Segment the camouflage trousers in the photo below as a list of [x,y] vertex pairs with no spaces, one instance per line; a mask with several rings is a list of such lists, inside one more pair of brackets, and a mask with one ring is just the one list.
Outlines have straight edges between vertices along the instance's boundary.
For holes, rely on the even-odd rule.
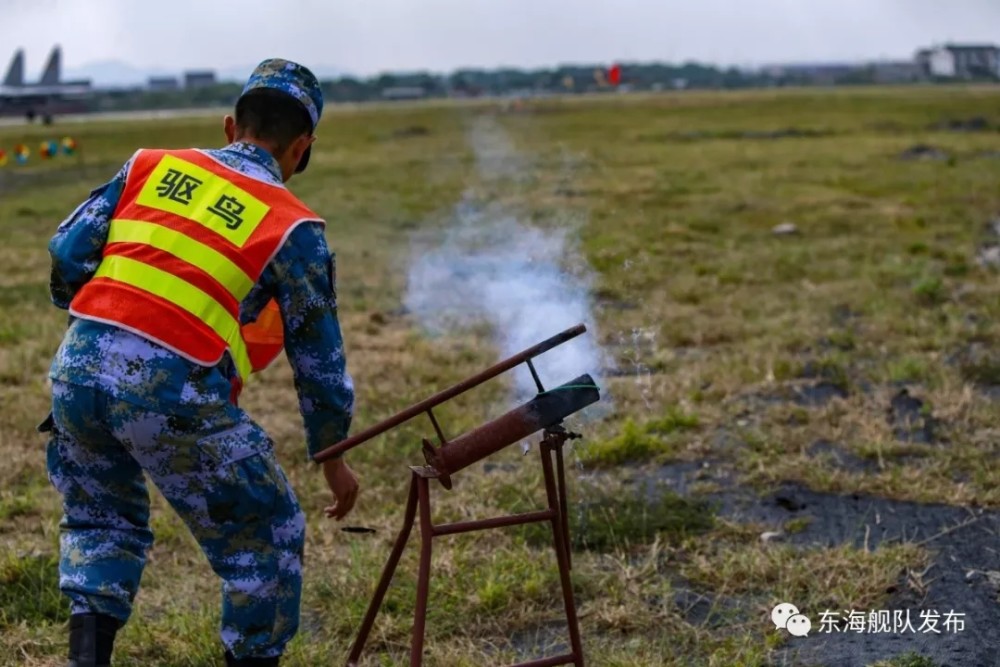
[[271,439],[240,409],[228,403],[194,411],[190,415],[162,414],[114,398],[100,390],[56,382],[52,388],[54,428],[47,450],[48,477],[62,496],[64,516],[60,524],[60,589],[70,598],[72,613],[96,612],[127,621],[153,538],[149,525],[149,499],[145,476],[157,487],[195,537],[215,573],[222,579],[222,643],[237,657],[279,655],[298,629],[305,519],[294,493],[274,456]]

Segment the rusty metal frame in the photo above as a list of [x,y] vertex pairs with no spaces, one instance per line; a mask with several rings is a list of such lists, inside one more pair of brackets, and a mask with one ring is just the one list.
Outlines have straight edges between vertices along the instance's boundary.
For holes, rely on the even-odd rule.
[[[543,667],[569,664],[584,667],[584,658],[571,580],[571,557],[563,448],[567,441],[581,436],[568,432],[562,425],[562,418],[600,399],[598,390],[590,376],[584,375],[547,393],[532,362],[533,358],[584,333],[587,328],[581,324],[564,331],[314,455],[317,463],[333,458],[421,414],[428,416],[441,446],[436,448],[424,438],[423,449],[428,466],[411,466],[411,479],[403,523],[349,654],[347,667],[356,667],[410,536],[415,522],[419,520],[421,545],[410,659],[411,667],[422,667],[434,537],[549,521],[559,571],[571,648],[571,653],[519,663],[511,667]],[[437,479],[445,489],[450,489],[452,474],[537,431],[544,431],[539,449],[542,462],[547,508],[526,513],[435,525],[431,513],[430,480]],[[539,393],[532,401],[449,442],[433,412],[433,408],[521,364],[526,363]]]
[[579,436],[558,425],[546,429],[539,448],[542,463],[548,509],[484,519],[440,524],[434,524],[431,514],[430,480],[438,477],[438,473],[429,466],[411,467],[411,480],[403,524],[348,656],[347,667],[357,667],[367,641],[415,522],[419,516],[421,544],[414,619],[411,640],[410,667],[422,667],[427,605],[429,598],[433,539],[437,537],[509,526],[548,521],[551,525],[570,640],[571,653],[518,663],[511,667],[544,667],[562,665],[584,666],[584,657],[571,579],[571,546],[569,540],[563,457],[562,449],[566,441]]
[[586,332],[585,325],[579,324],[556,335],[501,362],[389,418],[315,454],[312,459],[318,463],[339,456],[371,439],[396,427],[418,415],[425,413],[429,415],[439,436],[444,439],[431,411],[435,407],[512,369],[526,361],[541,392],[541,384],[530,360],[535,357]]

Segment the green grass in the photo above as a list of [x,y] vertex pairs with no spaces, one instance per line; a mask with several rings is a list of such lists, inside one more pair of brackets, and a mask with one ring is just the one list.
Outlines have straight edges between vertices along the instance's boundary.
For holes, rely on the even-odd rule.
[[654,420],[646,424],[647,430],[654,433],[665,434],[695,430],[699,427],[700,422],[696,414],[686,412],[682,409],[676,406],[670,406],[663,417]]
[[646,463],[666,459],[679,451],[678,445],[683,438],[684,434],[698,429],[700,422],[697,415],[688,413],[676,406],[669,406],[663,417],[653,419],[641,425],[629,418],[622,424],[620,433],[608,440],[591,442],[583,446],[580,453],[581,463],[595,467],[606,467],[629,463]]
[[68,608],[58,588],[57,558],[50,556],[41,556],[29,555],[17,557],[7,553],[0,562],[0,629],[23,624],[33,626],[62,622],[68,619]]
[[659,435],[648,426],[640,426],[630,419],[621,426],[621,433],[607,440],[590,443],[583,448],[581,459],[585,463],[597,466],[613,466],[627,463],[655,461],[672,450],[670,442]]
[[[760,526],[731,526],[698,497],[643,496],[644,471],[667,462],[710,461],[733,472],[732,484],[761,485],[792,479],[818,490],[992,507],[1000,503],[1000,471],[995,464],[996,401],[978,388],[1000,385],[996,323],[1000,318],[1000,282],[975,262],[986,222],[1000,213],[1000,161],[983,154],[1000,150],[1000,133],[951,133],[931,127],[947,117],[997,117],[1000,89],[990,86],[692,93],[528,101],[516,112],[490,102],[331,108],[320,128],[310,170],[289,186],[328,220],[328,239],[337,256],[340,315],[358,393],[356,431],[492,364],[498,355],[488,327],[432,338],[401,308],[414,244],[439,240],[463,195],[541,228],[566,228],[576,245],[568,264],[591,267],[595,313],[588,332],[619,368],[599,381],[612,414],[576,427],[585,437],[569,457],[574,579],[588,661],[600,665],[765,665],[779,644],[755,614],[786,594],[806,606],[874,607],[901,570],[924,566],[928,554],[904,545],[865,551],[760,543]],[[81,143],[80,158],[0,169],[0,300],[7,316],[0,326],[0,603],[0,664],[56,664],[64,651],[64,604],[53,591],[60,501],[44,477],[44,438],[33,430],[49,409],[46,371],[67,319],[48,303],[48,241],[56,225],[140,146],[218,146],[222,140],[219,118],[0,127],[0,146],[70,133]],[[420,440],[432,434],[417,420],[349,455],[364,488],[350,523],[377,528],[369,535],[343,533],[320,515],[328,493],[304,454],[292,373],[280,362],[245,391],[242,404],[268,430],[309,518],[302,631],[289,650],[288,665],[342,663],[400,523],[410,465],[421,465]],[[436,541],[427,665],[478,665],[536,657],[535,646],[512,648],[509,637],[551,625],[561,641],[561,601],[548,534],[511,529]],[[218,584],[181,523],[155,492],[152,524],[157,534],[133,618],[122,634],[116,665],[218,665]],[[453,492],[432,491],[439,521],[503,515],[545,506],[536,455],[504,450],[490,460],[504,466],[489,472],[478,463],[457,475]],[[406,664],[417,557],[412,545],[404,556],[363,665]],[[916,386],[949,437],[947,448],[896,443],[885,411],[899,383]],[[721,632],[689,622],[670,601],[680,575],[704,593],[737,598],[752,620],[728,619]],[[508,409],[504,383],[491,383],[435,412],[448,434],[462,433]],[[482,122],[506,139],[509,172],[481,172],[468,134]],[[875,471],[847,472],[805,453],[820,438],[878,462]],[[789,405],[779,399],[821,380],[846,390],[848,397],[820,405]],[[942,148],[951,160],[900,160],[898,155],[918,142]],[[772,228],[794,222],[800,233],[776,237]],[[417,126],[428,132],[400,138],[395,131]],[[792,521],[786,533],[809,529]]]
[[573,515],[571,536],[577,548],[592,551],[607,551],[615,549],[627,549],[659,539],[671,542],[676,542],[688,536],[705,532],[713,526],[713,509],[707,502],[690,500],[662,490],[658,498],[650,499],[628,492],[604,498],[596,502],[587,502]]
[[940,664],[929,658],[911,652],[896,657],[888,660],[875,663],[870,667],[936,667]]
[[[690,536],[705,533],[714,526],[715,507],[707,501],[681,497],[665,488],[631,489],[582,484],[575,491],[584,498],[571,509],[569,515],[571,545],[574,550],[586,553],[634,552],[656,541],[668,544],[677,544]],[[549,547],[552,543],[551,529],[546,525],[525,530],[528,544],[540,549]]]

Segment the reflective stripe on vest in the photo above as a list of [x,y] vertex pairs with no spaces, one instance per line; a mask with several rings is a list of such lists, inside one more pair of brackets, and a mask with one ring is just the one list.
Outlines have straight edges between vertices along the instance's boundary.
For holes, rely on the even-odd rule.
[[141,243],[170,253],[194,266],[203,267],[213,267],[213,273],[222,285],[227,287],[237,301],[241,301],[249,292],[255,283],[242,269],[216,250],[172,229],[143,221],[115,219],[111,222],[107,244],[124,242]]
[[[71,313],[82,318],[116,324],[160,344],[190,360],[205,366],[216,365],[228,350],[242,380],[274,358],[275,335],[250,335],[239,323],[239,306],[292,230],[303,221],[323,222],[282,186],[254,179],[217,162],[199,151],[138,151],[133,161],[120,202],[113,215],[101,263],[93,279],[79,291],[70,306]],[[281,331],[280,313],[276,320],[268,314],[268,332]]]
[[153,266],[126,257],[111,255],[102,261],[94,277],[106,278],[141,289],[178,306],[209,326],[229,347],[241,377],[247,378],[252,370],[246,346],[240,332],[239,322],[214,298],[185,280]]

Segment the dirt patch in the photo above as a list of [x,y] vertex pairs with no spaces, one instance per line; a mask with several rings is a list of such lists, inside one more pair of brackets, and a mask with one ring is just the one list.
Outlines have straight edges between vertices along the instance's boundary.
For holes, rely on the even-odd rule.
[[992,245],[981,248],[977,254],[977,262],[981,267],[996,268],[1000,268],[1000,246]]
[[[908,610],[919,628],[921,611],[944,614],[951,611],[965,614],[963,632],[880,634],[849,632],[813,634],[807,639],[795,639],[780,655],[775,664],[860,667],[910,651],[931,658],[935,664],[968,667],[995,665],[996,652],[1000,649],[1000,637],[993,631],[1000,623],[1000,611],[994,579],[984,573],[999,571],[1000,514],[958,507],[901,502],[861,495],[841,496],[814,492],[790,485],[750,507],[749,514],[759,519],[784,520],[793,515],[807,516],[811,519],[802,532],[788,537],[791,541],[805,545],[849,543],[871,549],[883,543],[908,541],[922,544],[933,553],[933,563],[919,588],[901,580],[884,607],[889,610]],[[776,498],[792,495],[803,506],[794,512],[780,506]],[[817,618],[823,610],[810,610]]]
[[633,475],[625,481],[643,490],[647,497],[654,497],[662,493],[662,489],[666,488],[681,496],[688,496],[694,493],[693,486],[700,482],[710,482],[717,483],[724,480],[728,481],[730,477],[729,473],[711,460],[701,462],[677,462],[651,469],[636,469]]
[[898,154],[897,158],[904,161],[925,160],[938,160],[942,161],[951,159],[951,154],[944,150],[936,147],[925,144],[915,144]]
[[740,138],[747,139],[767,139],[771,140],[775,139],[796,138],[812,138],[833,136],[836,133],[830,130],[792,127],[777,130],[763,131],[753,131],[743,132]]
[[[798,519],[799,531],[781,536],[783,541],[804,548],[829,548],[845,544],[869,550],[893,543],[917,543],[932,552],[932,565],[918,584],[901,579],[887,591],[891,595],[883,609],[908,611],[917,628],[921,623],[920,611],[955,612],[965,614],[962,632],[878,634],[850,632],[816,633],[823,610],[801,610],[812,619],[814,629],[808,638],[792,638],[777,654],[771,664],[801,667],[862,667],[909,652],[932,658],[935,665],[958,667],[993,666],[1000,647],[1000,636],[994,631],[1000,624],[1000,538],[1000,513],[938,504],[920,504],[858,494],[840,495],[813,491],[797,483],[782,483],[768,492],[758,493],[744,487],[734,487],[723,469],[693,462],[663,466],[649,473],[652,490],[663,484],[680,494],[690,493],[694,481],[712,477],[718,470],[721,491],[699,496],[715,503],[720,517],[778,532],[791,520]],[[733,606],[731,600],[720,606],[709,594],[686,592],[679,599],[689,617],[716,623],[714,615]],[[811,453],[844,457],[845,467],[860,467],[868,464],[842,452],[834,443],[819,441],[810,446]],[[744,608],[754,608],[751,600],[743,600]],[[830,610],[846,616],[846,610]]]
[[771,140],[805,138],[821,138],[835,136],[836,132],[832,130],[821,128],[786,127],[768,130],[695,130],[643,136],[643,140],[652,141],[666,141],[687,142],[709,140]]
[[983,394],[991,398],[1000,399],[1000,354],[994,350],[993,346],[977,341],[965,346],[948,356],[948,363],[957,366],[963,378]]
[[939,422],[931,413],[928,405],[922,400],[910,394],[907,388],[903,388],[893,396],[888,410],[887,419],[897,440],[904,442],[922,444],[933,444],[938,442],[938,434]]
[[992,131],[994,128],[993,124],[986,118],[981,116],[966,118],[952,118],[943,120],[931,125],[929,129],[933,131],[970,132],[979,132]]
[[755,407],[787,403],[795,404],[800,406],[818,408],[826,405],[835,399],[846,399],[850,393],[839,383],[828,380],[819,380],[812,382],[788,382],[774,389],[750,394],[743,397],[751,410]]
[[827,458],[831,466],[847,472],[858,473],[874,472],[878,470],[878,465],[876,461],[863,458],[828,440],[821,439],[814,442],[806,451],[813,458]]
[[848,397],[848,392],[838,385],[826,380],[798,387],[795,391],[793,401],[800,405],[811,407],[819,407],[824,405],[837,398],[843,399]]
[[976,260],[979,265],[985,268],[1000,269],[1000,217],[996,217],[987,224],[984,231],[984,239],[977,252]]
[[496,647],[500,650],[514,651],[517,660],[531,660],[546,656],[562,655],[571,651],[566,623],[563,621],[544,624],[540,627],[517,631],[511,634],[508,643]]
[[[721,630],[735,623],[745,623],[751,621],[755,611],[755,605],[750,605],[745,597],[739,597],[709,594],[687,588],[677,587],[673,596],[672,603],[674,607],[689,624],[714,628]],[[765,600],[757,602],[766,604]]]

